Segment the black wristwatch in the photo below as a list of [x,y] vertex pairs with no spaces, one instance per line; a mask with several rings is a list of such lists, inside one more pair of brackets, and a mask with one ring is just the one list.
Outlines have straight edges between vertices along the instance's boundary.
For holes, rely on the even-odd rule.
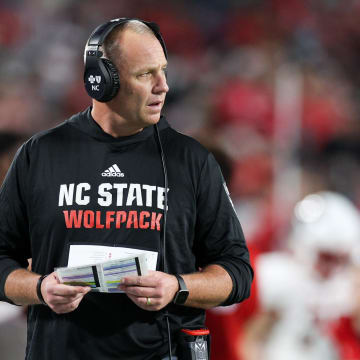
[[172,302],[178,305],[183,305],[186,301],[189,295],[189,291],[186,286],[184,279],[179,275],[178,274],[174,274],[174,277],[175,275],[177,279],[179,284],[179,289],[175,296]]

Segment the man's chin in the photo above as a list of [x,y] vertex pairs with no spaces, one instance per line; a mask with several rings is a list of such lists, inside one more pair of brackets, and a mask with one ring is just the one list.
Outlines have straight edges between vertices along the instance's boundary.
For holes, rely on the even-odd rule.
[[149,115],[144,119],[144,122],[148,125],[153,125],[159,122],[161,113]]

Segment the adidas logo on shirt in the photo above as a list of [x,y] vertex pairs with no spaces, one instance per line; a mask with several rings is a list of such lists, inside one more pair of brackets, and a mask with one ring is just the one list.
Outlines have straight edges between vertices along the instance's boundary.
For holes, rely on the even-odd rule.
[[103,172],[102,173],[101,175],[104,177],[124,177],[125,175],[119,168],[116,164],[114,164],[111,166]]

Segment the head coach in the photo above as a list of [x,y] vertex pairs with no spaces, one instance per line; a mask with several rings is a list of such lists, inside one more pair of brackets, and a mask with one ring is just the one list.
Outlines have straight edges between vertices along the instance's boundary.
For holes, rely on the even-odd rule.
[[[205,309],[216,306],[225,306],[240,302],[248,297],[253,274],[249,261],[248,250],[221,171],[213,156],[195,140],[172,129],[161,112],[169,88],[167,84],[167,51],[157,25],[137,19],[119,18],[96,27],[87,42],[84,56],[85,62],[84,81],[87,92],[93,99],[92,106],[56,127],[35,135],[20,147],[0,190],[0,299],[18,305],[29,305],[26,360],[101,359],[161,359],[167,356],[169,346],[172,342],[172,356],[177,354],[177,335],[181,328],[204,327]],[[67,266],[70,247],[78,244],[132,248],[158,252],[157,268],[145,275],[126,277],[120,287],[124,293],[93,293],[89,287],[64,285],[59,282],[53,268]],[[32,258],[32,270],[27,270],[27,258]]]

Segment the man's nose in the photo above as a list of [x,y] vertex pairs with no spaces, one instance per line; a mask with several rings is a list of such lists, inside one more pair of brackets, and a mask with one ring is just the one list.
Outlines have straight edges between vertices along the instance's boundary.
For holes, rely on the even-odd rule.
[[156,82],[154,88],[154,92],[157,93],[161,93],[165,92],[166,94],[169,90],[169,87],[167,83],[167,79],[165,74],[166,73],[162,72],[156,77]]

